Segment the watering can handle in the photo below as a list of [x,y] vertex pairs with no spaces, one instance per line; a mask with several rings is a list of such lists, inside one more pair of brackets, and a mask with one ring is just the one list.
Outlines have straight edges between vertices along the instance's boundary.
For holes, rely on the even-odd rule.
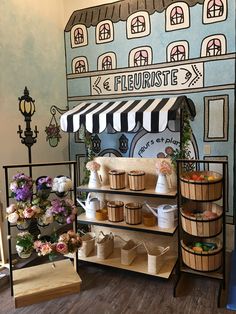
[[168,250],[169,252],[170,246],[168,246],[165,248],[164,249],[161,254],[162,255],[166,253]]

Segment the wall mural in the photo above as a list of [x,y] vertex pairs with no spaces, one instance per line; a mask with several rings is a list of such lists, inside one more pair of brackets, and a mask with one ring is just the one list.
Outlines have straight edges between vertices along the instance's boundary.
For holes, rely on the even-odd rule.
[[[121,99],[127,100],[132,99],[175,97],[179,95],[185,95],[192,100],[196,108],[196,118],[191,124],[193,131],[191,150],[193,157],[208,159],[212,157],[224,160],[226,154],[229,162],[228,191],[228,221],[232,221],[234,204],[233,195],[234,178],[233,171],[235,160],[235,155],[233,150],[235,117],[234,106],[235,68],[235,2],[227,0],[187,0],[183,1],[171,0],[156,1],[141,0],[123,0],[117,2],[84,9],[73,12],[65,28],[65,39],[66,61],[68,92],[68,102],[70,109],[83,101],[101,104],[103,101]],[[179,132],[174,132],[170,126],[163,133],[148,133],[144,130],[134,133],[113,133],[109,130],[98,135],[93,135],[94,140],[93,144],[95,153],[101,155],[132,156],[143,157],[166,156],[179,144]],[[85,148],[78,131],[74,140],[71,136],[70,147],[71,157],[84,154]]]

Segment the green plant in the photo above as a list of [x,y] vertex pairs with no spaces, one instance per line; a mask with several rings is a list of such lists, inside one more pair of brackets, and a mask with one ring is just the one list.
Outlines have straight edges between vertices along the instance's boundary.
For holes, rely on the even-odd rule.
[[33,235],[28,232],[20,232],[22,233],[18,233],[16,237],[16,246],[23,248],[22,251],[26,253],[30,253],[31,252],[33,248],[34,240]]
[[[177,167],[177,159],[191,159],[191,154],[190,147],[192,131],[190,124],[190,114],[187,110],[183,110],[183,123],[182,136],[181,141],[180,148],[175,149],[171,155],[171,159],[172,163],[175,168]],[[184,169],[187,171],[191,171],[194,166],[192,163],[187,164],[188,168],[189,169]]]

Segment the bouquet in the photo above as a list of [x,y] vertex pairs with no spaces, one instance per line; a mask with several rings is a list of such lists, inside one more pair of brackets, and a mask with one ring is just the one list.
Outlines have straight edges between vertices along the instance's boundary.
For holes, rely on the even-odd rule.
[[37,190],[42,190],[51,189],[52,187],[52,178],[48,176],[41,176],[43,177],[39,177],[36,181],[36,184]]
[[58,240],[54,242],[40,240],[40,239],[34,242],[33,246],[39,256],[42,256],[49,255],[49,259],[53,260],[52,259],[57,253],[64,255],[70,253],[75,253],[81,245],[82,241],[79,235],[72,230],[67,231],[69,232],[63,234],[59,236]]
[[66,192],[72,189],[73,187],[71,179],[65,176],[58,176],[53,179],[52,190],[56,192],[61,193]]
[[98,171],[100,168],[100,164],[95,161],[89,161],[88,163],[87,161],[86,168],[87,170],[92,171]]
[[32,178],[28,176],[23,173],[19,173],[14,176],[13,175],[13,179],[10,184],[11,197],[13,197],[17,200],[15,201],[23,201],[23,202],[28,200],[32,197],[33,193],[33,182]]
[[71,223],[75,220],[75,216],[77,213],[77,209],[72,200],[68,198],[66,199],[56,199],[52,200],[51,205],[51,206],[47,211],[48,215],[50,215],[50,214],[54,217],[56,221],[63,224],[64,223],[70,224]]
[[160,174],[167,175],[171,175],[172,173],[172,167],[170,163],[166,160],[164,160],[158,161],[160,160],[157,161],[155,167],[156,165],[157,173]]
[[18,202],[14,204],[12,204],[6,208],[7,218],[9,222],[10,223],[15,224],[15,223],[19,224],[23,224],[25,221],[33,218],[37,218],[41,213],[41,209],[40,207],[36,205],[32,205],[31,203],[27,202]]

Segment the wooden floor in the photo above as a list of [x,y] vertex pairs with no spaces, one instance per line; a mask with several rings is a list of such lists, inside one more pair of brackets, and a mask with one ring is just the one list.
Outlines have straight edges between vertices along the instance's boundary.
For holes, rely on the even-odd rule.
[[174,298],[173,293],[174,278],[167,281],[163,279],[156,278],[146,275],[139,274],[83,263],[79,264],[79,274],[82,280],[82,288],[80,293],[64,297],[14,310],[14,303],[13,299],[10,295],[10,288],[6,288],[0,291],[0,314],[22,313],[27,314],[111,314],[136,314],[140,313],[151,314],[213,314],[234,313],[222,307],[217,309],[217,295],[219,282],[208,278],[202,278],[184,275],[180,283],[178,297]]

